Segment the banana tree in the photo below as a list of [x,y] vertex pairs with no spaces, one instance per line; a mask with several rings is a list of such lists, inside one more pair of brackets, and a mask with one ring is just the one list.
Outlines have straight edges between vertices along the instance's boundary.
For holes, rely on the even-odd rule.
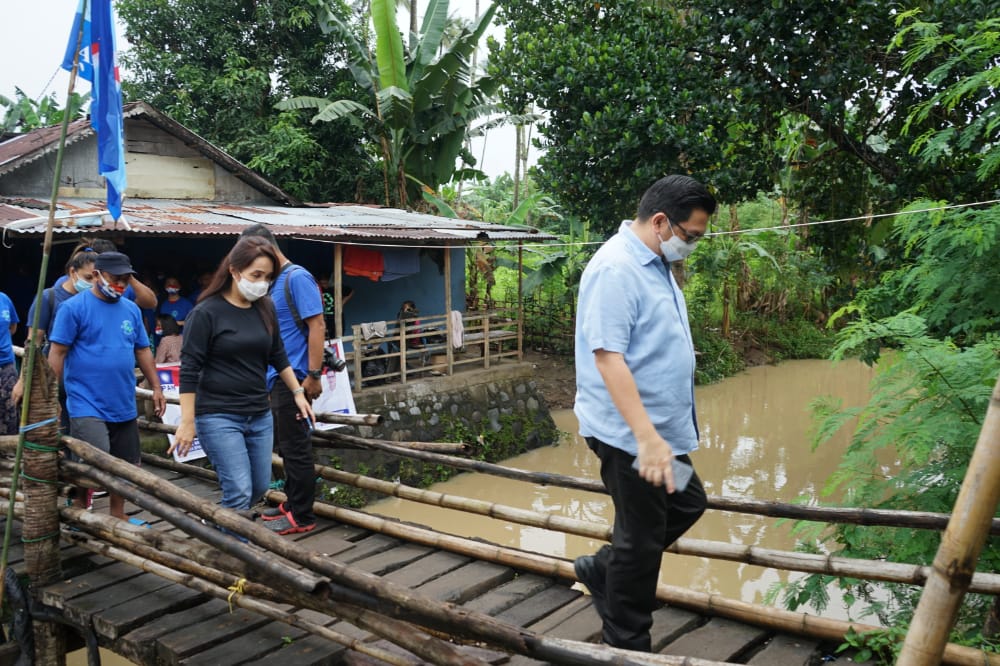
[[359,41],[351,27],[329,12],[320,14],[320,25],[325,31],[336,34],[347,47],[348,66],[356,82],[370,98],[367,105],[350,99],[332,100],[313,97],[297,97],[282,101],[278,106],[283,109],[318,109],[311,122],[325,122],[345,118],[365,129],[379,150],[382,162],[386,205],[405,207],[424,186],[435,189],[455,178],[483,177],[482,173],[474,169],[455,167],[460,155],[467,164],[475,165],[475,160],[463,145],[473,120],[496,113],[500,109],[492,100],[497,84],[491,77],[476,77],[472,67],[472,57],[495,12],[493,5],[452,43],[442,48],[442,37],[448,21],[448,0],[430,0],[414,49],[407,53],[396,21],[396,4],[394,0],[371,0],[371,15],[376,41],[373,61],[371,50]]

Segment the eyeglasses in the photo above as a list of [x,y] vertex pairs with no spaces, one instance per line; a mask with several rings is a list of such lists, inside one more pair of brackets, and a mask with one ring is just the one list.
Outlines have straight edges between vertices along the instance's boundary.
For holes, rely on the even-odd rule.
[[675,223],[668,220],[669,224],[673,227],[679,229],[683,232],[686,242],[691,243],[696,243],[704,237],[704,233],[700,233],[692,232],[683,227],[681,223]]

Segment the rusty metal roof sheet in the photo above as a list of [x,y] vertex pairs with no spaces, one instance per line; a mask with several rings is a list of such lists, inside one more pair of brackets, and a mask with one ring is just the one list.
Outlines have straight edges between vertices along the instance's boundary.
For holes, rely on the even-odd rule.
[[[440,243],[462,245],[477,240],[504,241],[553,241],[556,237],[529,227],[503,225],[442,217],[393,209],[359,205],[339,205],[296,207],[153,199],[149,200],[127,199],[123,208],[124,225],[121,221],[116,225],[105,213],[99,226],[82,226],[88,219],[85,214],[104,211],[104,202],[100,200],[64,199],[59,202],[54,234],[96,234],[112,232],[138,236],[165,234],[194,237],[220,235],[237,235],[248,225],[258,223],[266,225],[275,235],[327,241],[398,245],[415,242],[424,245]],[[47,204],[38,200],[0,199],[0,226],[5,236],[30,237],[44,234],[47,222]]]

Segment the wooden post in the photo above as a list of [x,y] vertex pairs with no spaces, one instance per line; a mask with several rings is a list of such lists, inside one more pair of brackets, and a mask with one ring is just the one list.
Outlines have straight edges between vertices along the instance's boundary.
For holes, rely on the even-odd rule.
[[[343,303],[342,296],[343,274],[342,266],[343,264],[343,245],[337,242],[334,246],[334,284],[333,284],[335,304],[335,326],[334,337],[339,339],[343,337]],[[354,346],[357,347],[356,336]]]
[[407,327],[405,318],[399,321],[399,337],[400,341],[399,348],[399,352],[400,356],[399,361],[400,381],[405,384],[407,380]]
[[353,325],[352,329],[354,342],[353,341],[355,373],[354,371],[355,390],[361,390],[362,386],[362,367],[361,334],[359,325]]
[[907,633],[897,666],[928,666],[940,663],[961,602],[968,587],[1000,498],[1000,378],[993,391],[980,434],[950,520],[933,563],[932,570]]
[[523,294],[523,244],[518,243],[518,292],[517,315],[517,355],[518,361],[523,361],[523,341],[524,319]]
[[485,312],[482,319],[483,327],[483,344],[484,364],[484,368],[488,369],[490,366],[490,323],[491,313]]
[[451,246],[446,246],[444,250],[444,278],[445,300],[446,354],[447,373],[450,377],[454,372],[453,362],[454,358],[452,341],[454,333],[451,318],[451,312],[453,308],[452,299],[451,260]]
[[[24,543],[25,565],[33,595],[44,586],[61,579],[59,547],[59,524],[58,501],[59,479],[58,456],[59,450],[57,412],[58,406],[56,378],[40,353],[35,359],[28,420],[30,424],[45,423],[27,432],[23,454],[23,479],[24,511],[22,533]],[[35,663],[44,664],[61,663],[65,654],[65,641],[61,627],[57,624],[36,619],[32,624],[35,637]]]

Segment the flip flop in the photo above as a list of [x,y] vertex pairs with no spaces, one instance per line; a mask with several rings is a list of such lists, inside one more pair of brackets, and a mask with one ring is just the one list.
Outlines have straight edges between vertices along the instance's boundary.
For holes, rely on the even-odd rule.
[[128,522],[131,524],[142,527],[143,526],[147,528],[151,529],[151,524],[144,520],[136,517],[128,518]]

